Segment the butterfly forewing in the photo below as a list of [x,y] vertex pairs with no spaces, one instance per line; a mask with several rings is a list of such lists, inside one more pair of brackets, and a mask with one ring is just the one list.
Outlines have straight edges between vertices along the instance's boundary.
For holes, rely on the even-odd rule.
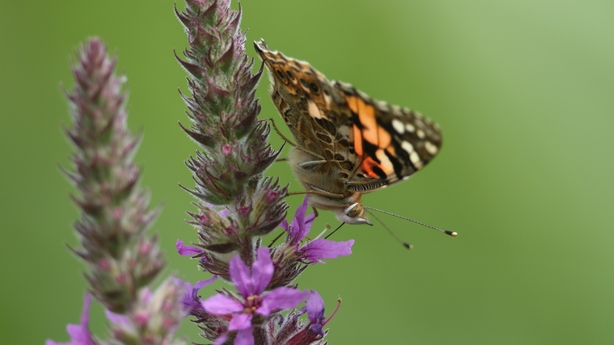
[[318,199],[318,207],[334,210],[359,201],[361,194],[375,190],[405,179],[424,167],[440,150],[442,142],[440,129],[436,124],[416,112],[374,100],[348,84],[327,80],[325,76],[305,62],[289,58],[278,52],[270,51],[263,40],[255,43],[256,49],[270,73],[272,82],[271,95],[273,101],[296,141],[297,146],[290,155],[289,162],[304,188],[326,196]]

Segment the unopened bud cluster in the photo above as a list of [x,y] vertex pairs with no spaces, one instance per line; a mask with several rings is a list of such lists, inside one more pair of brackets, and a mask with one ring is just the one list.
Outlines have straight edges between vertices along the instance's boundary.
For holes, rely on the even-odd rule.
[[274,162],[280,152],[272,149],[267,141],[270,130],[267,122],[257,120],[260,106],[255,98],[256,87],[262,72],[252,74],[253,62],[250,62],[245,51],[245,35],[240,31],[241,11],[230,10],[230,1],[209,1],[187,0],[185,12],[176,12],[188,35],[189,48],[184,51],[185,59],[176,58],[189,74],[188,84],[191,95],[183,95],[192,125],[188,128],[182,127],[189,136],[200,145],[201,150],[187,162],[196,182],[195,189],[188,191],[198,199],[197,212],[191,212],[191,223],[199,231],[199,246],[205,249],[205,259],[200,262],[204,269],[227,280],[229,259],[225,254],[239,250],[241,258],[250,265],[253,260],[255,237],[262,236],[274,230],[286,215],[287,206],[284,200],[287,188],[281,188],[276,180],[262,177],[262,173]]

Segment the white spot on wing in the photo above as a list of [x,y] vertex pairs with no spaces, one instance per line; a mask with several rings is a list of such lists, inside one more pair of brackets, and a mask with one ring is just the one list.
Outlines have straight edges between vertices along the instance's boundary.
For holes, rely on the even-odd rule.
[[332,101],[332,97],[330,95],[324,94],[324,98],[326,103],[328,104],[326,105],[330,105]]
[[378,149],[376,152],[376,157],[378,158],[385,173],[388,174],[393,171],[393,165],[391,161],[390,161],[388,157],[382,149]]
[[414,133],[415,129],[415,127],[411,124],[409,123],[405,125],[405,128],[408,132],[413,133]]
[[405,130],[405,127],[401,121],[397,119],[395,119],[392,121],[392,125],[396,132],[400,134],[403,134]]
[[402,149],[406,151],[409,155],[410,154],[415,151],[414,150],[413,145],[407,141],[403,141],[401,145]]
[[425,134],[423,130],[419,129],[417,132],[417,136],[421,139],[424,139],[425,138]]
[[421,169],[423,166],[423,164],[419,156],[416,151],[412,151],[409,156],[412,163],[417,169]]
[[425,144],[425,148],[428,153],[432,155],[433,155],[437,154],[438,150],[438,148],[433,144],[430,141],[426,141]]

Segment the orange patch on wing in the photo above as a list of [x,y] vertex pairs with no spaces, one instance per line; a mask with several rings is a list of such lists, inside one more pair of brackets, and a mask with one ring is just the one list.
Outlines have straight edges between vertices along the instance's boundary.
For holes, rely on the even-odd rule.
[[391,156],[396,157],[396,151],[394,147],[394,146],[391,145],[386,147],[386,150]]
[[377,127],[378,137],[379,140],[377,144],[378,147],[383,149],[389,147],[392,139],[390,134],[383,127],[379,126]]
[[355,151],[357,156],[362,157],[363,153],[362,140],[363,140],[361,131],[360,130],[355,124],[353,127],[353,133],[354,149]]
[[357,97],[346,97],[346,101],[348,105],[348,106],[354,113],[358,113]]
[[363,137],[368,141],[374,145],[378,145],[378,136],[377,125],[375,117],[375,110],[373,106],[365,104],[363,100],[358,100],[358,110],[357,114],[360,122],[363,126]]
[[361,170],[363,173],[369,177],[374,178],[378,178],[379,176],[374,172],[373,168],[375,167],[379,167],[379,164],[374,160],[370,157],[366,157],[361,164]]

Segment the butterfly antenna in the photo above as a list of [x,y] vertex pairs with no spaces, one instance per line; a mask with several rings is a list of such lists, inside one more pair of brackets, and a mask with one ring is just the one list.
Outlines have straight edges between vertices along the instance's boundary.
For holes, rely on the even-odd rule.
[[[453,237],[455,237],[458,235],[457,232],[452,231],[439,228],[423,223],[413,219],[402,216],[392,213],[374,208],[365,206],[364,205],[365,209],[376,211],[405,220],[409,221],[422,226],[435,230]],[[374,214],[370,212],[368,212],[372,215]],[[376,220],[378,218],[374,216]]]
[[413,247],[412,245],[400,239],[401,238],[397,235],[391,230],[377,217],[373,213],[368,210],[367,211],[368,213],[381,224],[392,237],[400,243],[407,249],[411,250]]
[[327,239],[340,229],[345,223],[346,222],[342,222],[338,227],[325,237],[325,239]]

